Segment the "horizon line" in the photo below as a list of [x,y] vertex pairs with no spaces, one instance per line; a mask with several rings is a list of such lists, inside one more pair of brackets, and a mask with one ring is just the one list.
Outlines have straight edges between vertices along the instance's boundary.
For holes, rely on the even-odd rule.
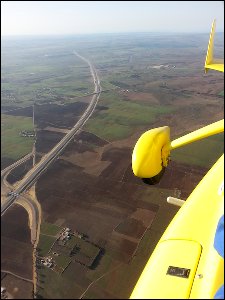
[[[122,32],[106,32],[86,33],[63,33],[57,34],[59,33],[54,33],[44,34],[46,33],[40,34],[1,34],[1,38],[12,37],[41,37],[46,36],[44,37],[51,36],[70,36],[93,35],[99,35],[124,34],[141,34],[145,33],[154,34],[207,34],[210,32],[206,31],[201,31],[197,32],[189,31],[180,32],[174,31],[126,31]],[[217,31],[217,33],[224,33],[224,31]]]

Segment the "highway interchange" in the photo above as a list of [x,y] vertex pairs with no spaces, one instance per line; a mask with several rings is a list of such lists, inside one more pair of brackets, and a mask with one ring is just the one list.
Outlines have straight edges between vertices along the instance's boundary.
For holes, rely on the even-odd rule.
[[[47,169],[55,160],[59,156],[63,150],[73,138],[75,134],[77,134],[92,114],[96,106],[100,96],[101,92],[100,80],[94,67],[89,60],[88,60],[74,51],[74,54],[83,60],[89,65],[91,73],[94,83],[95,87],[93,96],[91,101],[89,105],[77,123],[73,127],[55,147],[41,159],[41,161],[33,167],[19,183],[15,189],[8,194],[7,200],[1,203],[1,215],[3,215],[7,210],[16,200],[19,196],[22,193],[32,186],[37,180],[43,172],[47,170]],[[1,175],[5,174],[4,169]]]

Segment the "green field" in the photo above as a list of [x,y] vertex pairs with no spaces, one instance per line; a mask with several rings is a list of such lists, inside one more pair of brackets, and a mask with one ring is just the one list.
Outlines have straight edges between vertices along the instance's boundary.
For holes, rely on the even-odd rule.
[[79,299],[79,296],[82,294],[83,290],[74,280],[68,280],[68,278],[65,278],[61,275],[47,268],[41,268],[38,272],[39,283],[38,288],[37,290],[39,295],[40,295],[45,299]]
[[105,254],[101,259],[101,261],[97,269],[95,270],[88,270],[87,275],[87,277],[93,281],[100,277],[103,274],[107,272],[110,268],[112,264],[113,260],[112,256],[107,254]]
[[99,136],[107,140],[111,141],[125,138],[132,134],[138,127],[149,125],[161,114],[169,113],[173,111],[173,108],[166,106],[151,106],[144,104],[140,104],[124,100],[115,92],[108,92],[101,96],[99,103],[108,109],[100,111],[93,116],[86,124],[85,129],[86,130]]
[[[45,222],[42,222],[41,227],[41,233],[39,242],[38,247],[40,249],[39,251],[39,255],[44,256],[47,254],[53,243],[56,239],[56,235],[60,232],[62,228],[54,224],[49,223]],[[70,257],[66,256],[61,253],[60,254],[59,256],[52,255],[53,259],[57,265],[57,266],[63,270],[71,261]]]
[[41,227],[41,233],[47,235],[56,236],[56,234],[60,232],[61,228],[58,226],[57,225],[45,222],[42,222]]
[[85,264],[87,264],[87,266],[91,266],[91,265],[99,252],[100,249],[91,243],[77,237],[73,236],[72,236],[70,240],[68,241],[64,247],[65,247],[71,251],[76,247],[79,249],[76,254],[73,255],[71,259],[81,261]]
[[224,151],[224,133],[223,133],[212,136],[205,139],[197,141],[191,144],[176,149],[171,152],[171,159],[180,162],[192,165],[194,165],[202,167],[210,168],[223,153]]
[[2,155],[2,166],[5,166],[29,153],[32,149],[33,139],[19,136],[20,130],[33,130],[32,125],[32,118],[8,116],[7,111],[17,108],[31,106],[35,103],[42,104],[51,103],[58,104],[75,102],[79,100],[77,97],[83,96],[94,91],[94,86],[93,81],[88,64],[73,54],[74,44],[71,47],[71,42],[63,44],[55,41],[49,41],[45,39],[37,41],[18,39],[4,41],[2,48],[1,81],[1,103],[2,115],[1,131],[2,139],[1,145]]
[[54,256],[54,258],[53,258],[59,268],[60,267],[61,269],[65,269],[71,261],[71,258],[68,257],[61,254],[58,256]]
[[[83,287],[82,287],[76,283],[76,278],[73,272],[68,274],[67,267],[69,264],[73,264],[72,260],[75,259],[77,254],[73,255],[72,258],[68,255],[75,246],[79,248],[78,254],[79,258],[81,255],[90,259],[91,262],[95,258],[99,251],[99,248],[88,242],[76,237],[72,236],[66,243],[64,246],[57,246],[57,251],[53,247],[51,252],[56,252],[60,255],[53,255],[49,253],[52,257],[57,266],[54,271],[42,266],[37,269],[38,275],[38,295],[47,299],[52,299],[57,296],[61,299],[70,299],[75,297],[77,298],[81,295],[83,291]],[[38,247],[38,255],[43,256],[47,255],[52,245],[56,239],[56,237],[54,237],[62,228],[50,223],[44,222],[41,226],[41,232]],[[66,274],[61,273],[66,267]],[[84,283],[89,280],[88,278],[84,279]],[[71,267],[73,269],[75,265]]]
[[28,117],[10,116],[2,114],[1,127],[1,143],[2,157],[10,158],[16,160],[24,156],[32,151],[32,148],[34,139],[31,137],[23,137],[19,135],[20,131],[24,130],[33,131],[33,127],[32,118]]
[[54,237],[41,234],[40,235],[38,246],[38,254],[43,257],[46,256],[54,242],[55,242],[56,238]]
[[103,90],[112,90],[118,88],[116,86],[109,82],[104,80],[101,81],[101,86]]
[[62,103],[70,102],[70,98],[85,95],[83,94],[93,92],[94,86],[89,67],[85,62],[73,54],[73,50],[67,44],[62,46],[56,43],[51,44],[51,42],[41,41],[39,45],[35,47],[32,42],[27,44],[25,41],[17,41],[14,47],[12,41],[8,41],[4,48],[2,46],[2,58],[1,95],[2,97],[1,102],[2,106],[21,107],[32,105],[34,101],[37,103],[51,102],[58,103]]

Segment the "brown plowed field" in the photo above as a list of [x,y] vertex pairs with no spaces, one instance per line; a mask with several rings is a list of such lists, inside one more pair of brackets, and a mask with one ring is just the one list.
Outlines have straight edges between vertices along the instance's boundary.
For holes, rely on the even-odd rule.
[[60,128],[71,128],[78,120],[80,115],[84,112],[88,105],[87,103],[81,102],[77,102],[73,103],[64,105],[49,104],[43,105],[35,105],[35,122],[38,127],[39,128],[43,128],[47,126],[52,126]]
[[65,135],[65,134],[60,132],[56,132],[44,130],[38,130],[37,132],[36,151],[42,153],[46,153],[50,151]]
[[141,221],[131,218],[127,218],[127,219],[118,225],[115,230],[120,233],[133,237],[137,239],[140,239],[145,230],[145,228],[142,223]]
[[[174,99],[173,104],[177,109],[176,113],[168,114],[163,116],[159,116],[155,122],[151,125],[150,129],[157,127],[165,126],[169,126],[170,130],[171,140],[180,136],[188,132],[195,130],[224,118],[224,98],[215,99],[206,95],[201,97],[197,96],[193,96],[189,102],[189,99],[182,102],[180,98]],[[165,97],[167,95],[165,92]]]
[[28,215],[24,208],[14,205],[1,217],[1,269],[4,270],[9,271],[18,275],[24,277],[28,279],[32,279],[32,252],[33,248],[30,239],[30,230],[28,224]]
[[102,154],[101,160],[106,161],[110,161],[111,163],[110,164],[101,174],[102,177],[107,178],[114,180],[122,181],[123,177],[128,165],[130,164],[131,160],[131,156],[132,150],[129,148],[111,148],[107,150]]
[[80,285],[82,288],[86,288],[91,282],[91,280],[85,277],[85,275],[87,271],[86,267],[80,264],[75,262],[71,262],[70,264],[63,273],[63,276],[69,280],[72,280],[76,279],[76,283]]
[[1,170],[2,170],[9,166],[15,162],[15,160],[10,158],[1,156]]
[[186,199],[190,194],[195,187],[200,181],[208,171],[207,169],[188,165],[174,162],[172,161],[168,167],[168,168],[162,179],[159,184],[159,187],[164,188],[168,188],[177,189],[181,191],[181,198]]
[[31,283],[18,278],[10,274],[7,274],[1,282],[1,286],[4,286],[9,294],[14,298],[12,299],[33,299],[33,284]]
[[88,143],[93,144],[97,146],[103,146],[107,144],[108,144],[108,142],[100,138],[92,133],[86,132],[87,131],[83,131],[81,132],[77,135],[76,136],[76,140],[80,141],[80,140],[85,143]]
[[137,243],[124,238],[121,238],[121,236],[114,234],[110,237],[110,238],[107,245],[106,250],[108,250],[111,254],[113,258],[120,261],[124,263],[128,263],[135,251],[137,247]]
[[6,110],[5,114],[9,115],[18,116],[32,117],[33,115],[33,107],[31,106],[23,108],[16,108],[12,106],[11,108],[9,105],[8,110],[8,111]]
[[12,170],[7,177],[7,181],[11,184],[13,184],[18,181],[22,179],[25,175],[33,166],[33,158],[31,158],[24,163]]
[[79,168],[65,161],[59,160],[38,180],[37,189],[37,196],[42,206],[44,220],[51,223],[55,223],[59,218],[66,221],[62,226],[66,225],[90,236],[92,241],[98,244],[100,241],[108,239],[114,228],[136,210],[136,206],[151,210],[153,206],[146,204],[144,206],[142,202],[137,200],[134,194],[138,186],[127,183],[113,181],[102,176],[97,177],[86,174]]
[[[171,161],[166,169],[164,174],[159,183],[154,186],[167,189],[180,190],[182,199],[186,199],[199,182],[204,176],[208,170],[201,167],[193,166],[188,165]],[[130,165],[127,169],[123,179],[126,182],[130,182],[141,185],[145,185],[140,178],[134,177],[132,169]]]

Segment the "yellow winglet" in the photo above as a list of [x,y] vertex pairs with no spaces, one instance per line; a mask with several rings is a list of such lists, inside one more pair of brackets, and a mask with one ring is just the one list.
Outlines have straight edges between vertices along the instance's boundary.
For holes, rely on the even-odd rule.
[[222,72],[224,72],[224,65],[223,60],[218,59],[214,59],[213,55],[214,49],[214,43],[215,27],[216,21],[214,20],[212,24],[212,26],[209,40],[207,53],[205,63],[205,70],[206,74],[209,68],[210,69],[216,70]]

